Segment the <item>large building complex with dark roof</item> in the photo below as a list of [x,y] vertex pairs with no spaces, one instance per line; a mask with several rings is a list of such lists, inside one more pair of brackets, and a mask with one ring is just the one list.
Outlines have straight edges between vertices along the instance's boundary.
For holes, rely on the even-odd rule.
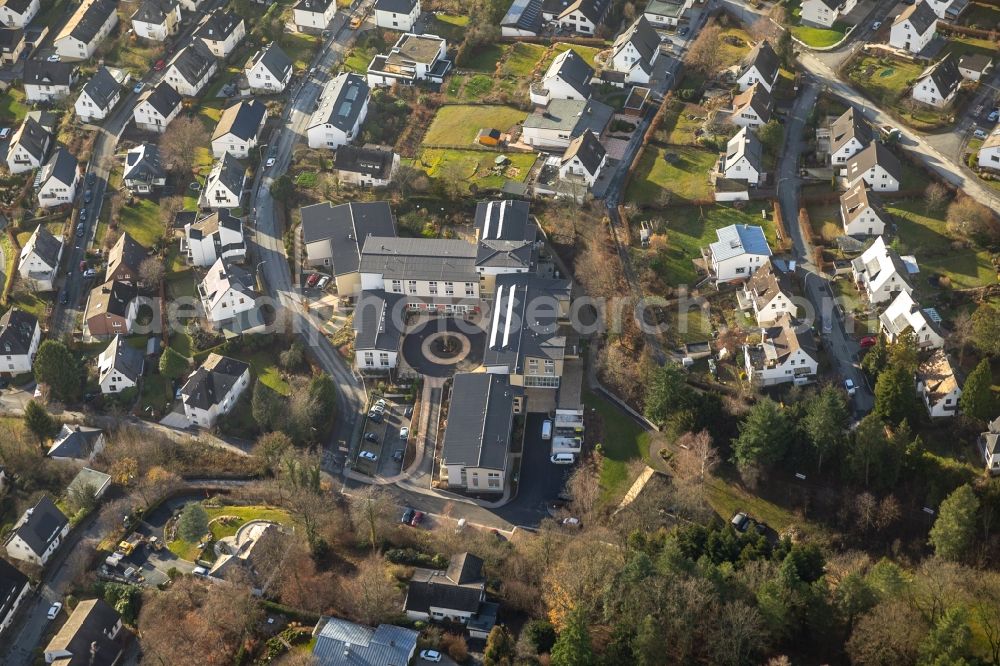
[[375,202],[355,202],[334,206],[328,202],[304,207],[301,210],[303,241],[305,245],[308,263],[313,266],[331,267],[340,297],[357,297],[361,291],[361,279],[359,271],[362,249],[368,236],[392,237],[396,235],[395,220],[388,202]]

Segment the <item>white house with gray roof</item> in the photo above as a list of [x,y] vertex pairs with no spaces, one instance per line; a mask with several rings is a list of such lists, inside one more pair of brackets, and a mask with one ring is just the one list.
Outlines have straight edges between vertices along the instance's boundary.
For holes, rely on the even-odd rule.
[[979,448],[983,456],[986,469],[993,475],[1000,474],[1000,417],[989,423],[987,431],[980,434],[978,441]]
[[670,26],[678,26],[686,11],[690,9],[693,4],[693,0],[649,0],[643,13],[644,17],[656,28],[664,28]]
[[28,25],[38,12],[40,8],[40,0],[2,0],[0,3],[0,24],[8,28],[18,29],[22,29],[28,26]]
[[246,35],[245,20],[234,12],[216,8],[200,25],[195,31],[194,36],[196,41],[200,40],[216,58],[226,58]]
[[859,182],[840,196],[840,210],[845,234],[852,236],[880,236],[884,231],[887,222],[890,218],[882,206],[878,195],[869,191],[863,182]]
[[13,306],[0,317],[0,374],[9,377],[30,372],[33,365],[33,360],[40,343],[41,330],[37,318],[33,315]]
[[111,31],[118,23],[117,4],[114,0],[84,0],[56,36],[53,42],[56,54],[67,60],[84,60],[92,57],[101,43],[110,35]]
[[716,230],[717,240],[709,245],[702,253],[717,283],[747,279],[760,268],[768,264],[771,252],[762,228],[757,226],[738,224]]
[[125,339],[121,334],[115,335],[108,347],[102,351],[98,358],[98,368],[99,384],[103,394],[114,394],[136,386],[142,376],[144,363],[144,355],[142,350],[132,347],[126,343]]
[[420,0],[376,0],[374,7],[374,16],[376,25],[381,28],[406,32],[411,32],[421,12],[421,5]]
[[624,83],[629,84],[644,85],[649,83],[655,63],[660,53],[660,37],[651,24],[644,15],[640,15],[629,28],[617,37],[612,47],[609,61],[609,69],[625,74]]
[[585,132],[590,132],[600,139],[609,125],[614,112],[611,107],[594,99],[582,100],[554,99],[543,109],[537,109],[524,120],[522,127],[522,142],[539,149],[553,149],[563,151],[569,147],[571,141]]
[[202,40],[194,40],[187,46],[179,51],[168,64],[162,80],[167,82],[178,93],[183,96],[194,97],[198,96],[216,72],[218,66],[216,58]]
[[21,250],[18,267],[18,271],[22,279],[36,291],[53,291],[63,248],[63,242],[48,231],[44,224],[39,224]]
[[80,176],[80,171],[77,159],[65,148],[60,147],[56,150],[38,173],[35,181],[37,189],[38,205],[42,208],[50,208],[70,203],[75,199],[77,186]]
[[375,629],[333,617],[321,617],[313,633],[315,640],[312,656],[317,666],[403,666],[410,663],[415,655],[419,633],[413,630],[386,624],[380,625]]
[[728,121],[737,126],[755,129],[770,121],[772,102],[771,97],[760,83],[756,83],[745,91],[734,96]]
[[560,159],[559,170],[559,178],[565,182],[580,180],[588,188],[593,186],[605,165],[607,161],[607,153],[601,143],[592,133],[587,132],[572,140],[566,151]]
[[11,174],[18,174],[40,167],[45,160],[52,138],[51,134],[45,129],[33,118],[29,116],[22,123],[12,136],[9,146],[6,159],[8,169]]
[[256,148],[267,118],[267,111],[264,103],[255,99],[237,101],[223,111],[212,136],[212,149],[214,157],[220,158],[227,153],[242,159],[247,158],[251,150]]
[[293,61],[276,43],[272,42],[257,52],[247,64],[244,71],[251,91],[258,94],[273,94],[282,92],[289,83],[293,69]]
[[719,175],[727,179],[737,181],[745,181],[750,185],[756,185],[761,181],[763,173],[763,147],[756,135],[748,127],[744,127],[728,142],[726,152],[721,154],[717,169]]
[[875,305],[888,301],[901,292],[912,293],[913,289],[909,281],[910,270],[897,252],[886,245],[883,237],[879,236],[861,255],[853,260],[852,269],[854,280],[866,294],[870,304]]
[[367,115],[370,92],[369,86],[365,79],[357,74],[344,72],[329,80],[322,94],[320,104],[312,115],[306,129],[309,148],[323,148],[334,150],[341,146],[352,142],[358,135]]
[[161,81],[154,89],[145,91],[140,97],[133,111],[134,120],[137,128],[141,130],[163,133],[172,120],[179,114],[182,107],[182,97],[167,81]]
[[834,120],[830,127],[830,154],[831,164],[835,166],[846,164],[851,157],[860,152],[872,143],[875,135],[872,124],[852,105],[840,116]]
[[148,194],[165,185],[166,181],[166,171],[161,163],[159,149],[156,144],[148,143],[141,143],[127,151],[124,165],[123,182],[130,192],[141,194]]
[[296,29],[302,32],[318,33],[328,28],[336,15],[337,9],[337,0],[299,0],[293,7],[293,21]]
[[594,36],[599,26],[603,25],[611,6],[611,0],[542,0],[542,15],[544,20],[554,27],[585,36]]
[[69,520],[57,507],[49,496],[45,495],[32,507],[26,510],[14,526],[4,543],[7,553],[10,558],[44,566],[51,556],[59,547],[70,528]]
[[571,49],[567,49],[553,60],[540,82],[533,83],[530,88],[530,98],[533,104],[544,106],[554,99],[570,99],[585,100],[591,97],[591,82],[594,75],[594,70],[584,59]]
[[47,456],[54,459],[71,460],[86,464],[104,449],[105,441],[104,432],[100,429],[77,425],[64,424],[55,440],[48,450]]
[[882,142],[874,141],[861,151],[850,158],[843,173],[848,187],[852,187],[862,181],[871,189],[879,192],[896,191],[900,189],[902,174],[902,166],[897,157]]
[[801,21],[805,25],[823,28],[830,28],[839,20],[851,11],[857,5],[857,0],[804,0],[801,4]]
[[780,72],[780,60],[769,42],[765,39],[758,43],[744,59],[737,80],[740,91],[744,91],[756,83],[760,83],[768,93],[772,93]]
[[391,181],[400,164],[400,156],[388,147],[369,145],[358,147],[346,144],[337,149],[334,161],[334,168],[341,183],[365,188],[382,187],[387,186]]
[[789,313],[781,313],[770,326],[762,328],[759,342],[749,341],[744,347],[744,360],[747,377],[752,383],[762,386],[771,386],[784,383],[806,384],[815,381],[818,370],[819,358],[816,344],[811,327],[795,319]]
[[403,33],[387,54],[376,54],[367,68],[367,81],[370,87],[387,87],[395,84],[412,85],[424,80],[434,83],[442,83],[452,64],[447,58],[447,41],[438,35]]
[[185,234],[182,240],[181,250],[192,265],[202,267],[212,266],[220,258],[240,262],[246,255],[246,246],[242,221],[223,210],[219,210],[203,217],[196,221],[185,225]]
[[245,188],[247,172],[246,166],[230,153],[226,152],[221,159],[217,160],[210,173],[198,204],[204,208],[218,209],[223,208],[238,208],[242,200],[242,194]]
[[918,2],[905,8],[893,22],[890,30],[889,45],[913,53],[921,53],[936,35],[937,17],[926,0],[919,0]]
[[250,386],[250,365],[246,362],[217,354],[213,352],[205,360],[201,366],[190,375],[180,392],[185,416],[190,424],[206,428],[214,426],[218,418],[228,413],[235,405],[241,395]]
[[353,322],[355,337],[355,367],[362,372],[386,372],[397,367],[399,349],[405,323],[405,298],[400,294],[392,294],[379,290],[362,292],[355,307]]
[[898,293],[892,302],[879,317],[880,327],[889,343],[894,343],[907,331],[911,332],[918,347],[928,349],[942,349],[945,342],[945,335],[941,327],[941,316],[932,308],[922,308],[909,292],[903,291]]
[[54,62],[38,59],[29,59],[24,64],[22,81],[24,86],[26,101],[30,103],[52,101],[64,98],[71,93],[71,89],[77,78],[77,68],[70,62]]
[[10,563],[0,557],[0,634],[6,630],[12,623],[17,611],[21,604],[27,597],[31,589],[30,580]]
[[237,317],[243,313],[255,310],[257,295],[254,276],[245,269],[220,257],[207,272],[198,289],[199,296],[206,319],[213,325],[220,325]]
[[132,26],[137,36],[153,41],[164,42],[168,37],[177,33],[181,22],[181,12],[178,0],[141,0],[138,10],[131,16]]
[[479,275],[476,268],[477,246],[460,239],[394,238],[368,236],[362,248],[359,270],[362,291],[383,291],[407,296],[407,308],[449,314],[464,314],[479,307]]
[[98,120],[103,120],[117,104],[120,98],[122,87],[128,82],[130,75],[124,70],[101,67],[84,86],[74,105],[77,117],[84,123],[88,123]]
[[929,66],[920,76],[911,89],[911,95],[916,100],[937,108],[943,108],[953,102],[960,88],[963,78],[957,64],[957,58],[952,55],[947,55],[939,61]]
[[328,202],[307,206],[300,209],[303,240],[309,265],[328,267],[332,269],[338,293],[343,299],[360,295],[362,289],[360,270],[362,249],[369,236],[390,238],[396,236],[395,218],[387,201],[370,202],[352,202],[334,206]]

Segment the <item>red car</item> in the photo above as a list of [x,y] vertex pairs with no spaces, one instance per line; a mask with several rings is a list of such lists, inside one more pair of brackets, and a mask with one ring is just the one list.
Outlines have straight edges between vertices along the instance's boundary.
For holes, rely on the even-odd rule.
[[82,271],[86,270],[87,266],[87,262],[83,259],[80,263],[79,268]]
[[422,522],[424,518],[424,513],[418,510],[414,514],[411,520],[410,525],[414,527],[418,526]]
[[165,65],[165,61],[162,59],[160,59],[155,62],[154,66],[154,70],[156,71],[160,71],[164,69]]
[[862,349],[867,349],[876,345],[877,343],[877,338],[874,336],[866,336],[859,339],[859,344]]
[[319,280],[321,276],[319,273],[314,273],[309,275],[306,281],[306,287],[314,287]]

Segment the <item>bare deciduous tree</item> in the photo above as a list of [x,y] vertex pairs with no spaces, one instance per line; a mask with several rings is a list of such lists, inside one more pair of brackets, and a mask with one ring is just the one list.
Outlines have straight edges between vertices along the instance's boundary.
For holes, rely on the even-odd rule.
[[397,614],[401,600],[399,591],[391,578],[381,555],[373,553],[360,562],[356,574],[344,582],[345,601],[350,605],[352,614],[358,621],[374,627]]
[[721,28],[714,23],[704,27],[689,48],[686,62],[692,69],[708,76],[714,75],[719,67],[722,55],[719,46],[721,38]]
[[190,172],[195,164],[197,149],[206,146],[209,142],[209,136],[204,126],[198,119],[187,116],[181,116],[173,121],[165,131],[160,142],[160,150],[166,164],[170,169],[182,173]]
[[718,465],[720,461],[720,457],[709,433],[704,430],[698,433],[686,433],[677,440],[678,450],[673,459],[673,469],[677,478],[685,482],[692,482],[700,485],[704,483]]
[[374,551],[380,541],[380,535],[388,517],[392,504],[387,494],[377,486],[367,486],[351,497],[350,510],[356,530],[364,534],[370,546]]
[[934,181],[927,186],[924,192],[924,199],[926,204],[929,209],[935,211],[940,209],[946,201],[948,194],[948,189],[941,183]]
[[141,262],[139,269],[139,275],[141,280],[146,284],[152,286],[158,286],[165,276],[165,268],[162,260],[157,257],[148,257]]

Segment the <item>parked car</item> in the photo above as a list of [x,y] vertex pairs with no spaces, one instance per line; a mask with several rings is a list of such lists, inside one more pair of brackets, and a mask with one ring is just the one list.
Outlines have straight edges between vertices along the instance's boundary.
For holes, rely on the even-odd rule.
[[686,36],[687,35],[689,31],[689,27],[687,26],[683,26],[678,30],[677,34],[682,37]]
[[978,139],[985,140],[989,134],[983,130],[978,128],[973,131],[974,137]]
[[382,420],[383,412],[380,410],[376,410],[374,409],[369,411],[368,415],[368,419],[375,423],[380,423]]
[[55,602],[49,609],[47,615],[48,619],[53,620],[57,617],[62,607],[62,602]]
[[877,337],[869,335],[863,337],[859,340],[859,344],[862,349],[866,349],[871,347],[877,344]]
[[409,432],[409,428],[407,427],[401,427],[399,433],[399,437],[402,441],[406,441],[408,438]]
[[374,452],[368,451],[362,451],[359,455],[360,458],[374,462],[378,461],[378,456]]
[[49,62],[60,62],[61,58],[58,54],[53,54],[49,56],[48,55],[47,60]]
[[133,88],[133,92],[137,94],[142,92],[144,88],[144,83],[141,81],[137,81]]
[[378,443],[378,437],[375,433],[369,432],[364,434],[364,440],[374,443]]
[[90,186],[94,185],[96,181],[96,176],[97,175],[92,172],[87,174],[86,181],[87,185]]
[[872,30],[876,31],[881,27],[882,23],[881,21],[874,21],[872,25]]
[[93,199],[93,190],[91,189],[87,189],[84,194],[84,203],[86,204],[90,204]]
[[852,379],[848,378],[844,380],[844,386],[846,391],[849,396],[854,396],[856,393],[856,387]]
[[572,453],[556,453],[551,455],[550,460],[553,464],[573,464],[575,461],[575,455]]
[[441,661],[442,657],[438,651],[432,650],[422,650],[420,653],[420,658],[426,661],[432,662],[436,663]]
[[83,272],[83,277],[86,279],[94,278],[96,275],[96,270],[92,269],[87,270]]
[[62,305],[64,305],[68,304],[69,300],[69,293],[64,291],[61,296],[61,297],[60,301]]
[[165,60],[161,59],[160,59],[155,62],[153,69],[156,71],[161,71],[164,69],[165,65]]
[[751,523],[751,518],[744,512],[738,512],[731,520],[731,525],[739,532],[745,532],[749,527]]
[[86,260],[81,260],[79,266],[79,270],[83,271],[87,269],[87,264]]
[[[1000,109],[993,109],[987,117],[990,122],[997,122],[1000,118]],[[1,132],[0,134],[0,138],[4,138]]]
[[89,214],[88,209],[84,208],[81,208],[78,217],[81,222],[85,222],[89,216]]
[[415,511],[414,509],[407,507],[404,511],[401,518],[401,523],[404,524],[409,525],[414,517]]
[[393,453],[392,457],[394,461],[398,462],[402,461],[404,457],[405,451],[404,449],[396,449]]
[[575,517],[567,517],[562,520],[562,525],[572,527],[576,527],[580,526],[580,520]]
[[410,525],[415,527],[422,523],[423,519],[424,519],[425,515],[422,511],[415,511],[411,520]]
[[325,288],[330,281],[330,277],[323,275],[316,284],[316,288],[321,290]]
[[208,575],[208,571],[205,567],[197,566],[192,570],[192,574],[196,576],[201,576],[203,577]]
[[320,278],[320,274],[316,273],[312,273],[307,277],[306,284],[307,287],[314,287]]
[[406,407],[404,411],[404,415],[407,419],[408,418],[412,417],[413,411],[413,406],[411,405]]
[[7,127],[3,127],[5,128],[0,128],[0,140],[3,140],[7,138],[11,132],[11,128]]
[[76,235],[78,238],[82,238],[84,236],[85,232],[85,225],[81,222],[78,226],[76,231]]

